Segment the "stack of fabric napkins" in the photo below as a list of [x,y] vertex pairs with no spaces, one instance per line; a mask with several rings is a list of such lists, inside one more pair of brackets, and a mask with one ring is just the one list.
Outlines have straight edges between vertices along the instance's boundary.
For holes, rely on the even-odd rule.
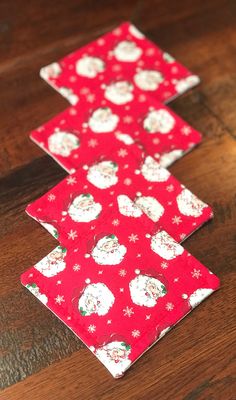
[[30,138],[59,163],[70,174],[65,179],[36,201],[27,206],[26,212],[58,240],[59,245],[34,266],[22,274],[21,282],[28,289],[75,333],[107,368],[115,378],[121,377],[128,368],[149,348],[195,307],[219,287],[219,279],[179,244],[213,216],[211,208],[177,180],[166,168],[189,151],[202,140],[200,133],[190,126],[164,104],[196,85],[200,80],[173,58],[150,41],[131,23],[125,22],[117,28],[62,59],[41,69],[39,75],[71,103],[70,107],[31,133]]

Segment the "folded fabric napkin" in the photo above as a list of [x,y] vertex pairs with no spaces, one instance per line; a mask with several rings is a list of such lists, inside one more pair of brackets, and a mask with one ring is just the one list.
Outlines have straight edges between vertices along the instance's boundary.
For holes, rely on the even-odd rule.
[[148,235],[136,220],[122,215],[119,224],[113,224],[112,220],[96,229],[96,234],[89,230],[88,235],[80,236],[76,243],[68,248],[59,246],[21,276],[22,284],[75,333],[103,364],[115,378],[119,378],[137,359],[195,307],[219,287],[219,279],[213,274],[164,231]]
[[41,77],[46,81],[72,104],[79,102],[82,95],[90,89],[95,96],[97,88],[102,83],[108,85],[113,82],[115,75],[117,79],[127,80],[145,93],[149,93],[158,100],[162,102],[168,102],[199,83],[199,78],[191,72],[167,53],[162,51],[158,46],[148,39],[131,23],[125,22],[110,32],[102,36],[96,40],[68,55],[60,60],[42,68],[40,72]]

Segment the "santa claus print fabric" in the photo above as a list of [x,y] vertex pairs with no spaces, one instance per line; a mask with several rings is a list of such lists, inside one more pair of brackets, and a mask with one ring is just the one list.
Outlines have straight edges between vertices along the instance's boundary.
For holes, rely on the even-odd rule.
[[[84,91],[90,88],[96,95],[96,89],[101,83],[109,85],[113,82],[115,76],[120,79],[129,81],[144,93],[148,93],[161,102],[167,102],[178,96],[199,83],[199,78],[183,66],[167,53],[162,51],[159,47],[149,40],[131,23],[125,22],[115,29],[64,58],[47,66],[42,68],[40,72],[41,77],[45,80],[70,102],[73,106],[80,101]],[[113,89],[109,89],[108,96],[112,94]]]
[[[104,155],[95,162],[89,165],[84,165],[75,173],[70,175],[50,191],[27,207],[27,213],[39,222],[55,236],[55,233],[62,245],[72,241],[80,235],[87,234],[91,229],[96,230],[98,226],[112,219],[118,224],[122,215],[136,220],[137,224],[148,233],[157,229],[164,229],[178,242],[182,241],[213,216],[211,208],[180,183],[167,169],[160,167],[159,163],[136,147],[130,146],[125,156],[120,156],[119,151]],[[142,219],[144,214],[148,219]]]
[[43,259],[21,276],[22,284],[67,325],[84,343],[103,364],[115,378],[121,377],[128,368],[149,348],[195,307],[219,287],[219,279],[213,274],[164,231],[148,237],[142,229],[136,230],[135,227],[141,227],[135,221],[124,216],[122,220],[123,227],[109,224],[102,229],[98,229],[96,235],[92,232],[86,237],[81,238],[74,246],[67,249],[59,246]]
[[167,167],[190,150],[201,141],[201,135],[167,107],[147,95],[143,95],[127,81],[116,81],[109,86],[102,85],[98,89],[96,95],[89,93],[82,95],[79,105],[69,108],[31,133],[31,139],[39,145],[70,173],[73,172],[85,163],[90,163],[106,150],[107,154],[116,148],[124,158],[128,148],[132,145],[141,147],[148,154],[155,158],[163,166]]
[[59,241],[58,246],[21,276],[22,284],[75,333],[104,365],[115,378],[119,378],[141,355],[202,301],[220,287],[218,278],[191,255],[179,244],[213,216],[211,208],[177,180],[166,168],[189,151],[201,141],[201,135],[163,104],[197,84],[199,79],[169,55],[149,40],[131,23],[125,22],[117,28],[59,61],[41,69],[41,76],[73,105],[30,133],[30,138],[52,157],[69,173],[67,177],[40,198],[27,206],[26,212]]

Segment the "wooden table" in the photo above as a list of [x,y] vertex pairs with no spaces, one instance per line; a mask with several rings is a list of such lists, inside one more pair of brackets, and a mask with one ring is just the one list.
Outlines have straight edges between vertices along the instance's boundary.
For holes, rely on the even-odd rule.
[[[2,355],[1,400],[35,400],[116,399],[227,400],[236,398],[235,363],[235,324],[236,278],[233,269],[235,262],[235,146],[234,137],[236,130],[236,1],[218,0],[147,1],[121,0],[115,5],[114,1],[59,0],[55,2],[44,1],[9,0],[0,2],[0,23],[1,45],[0,70],[1,82],[0,99],[1,127],[0,131],[1,209],[1,308],[0,312]],[[205,138],[200,146],[171,167],[171,171],[198,196],[213,206],[216,217],[183,244],[191,253],[220,277],[222,288],[201,305],[140,359],[121,380],[114,380],[105,369],[74,335],[21,286],[19,276],[27,268],[43,257],[56,245],[56,241],[24,213],[25,206],[60,181],[67,173],[28,139],[28,132],[67,107],[68,103],[38,77],[39,68],[63,56],[114,27],[124,20],[131,20],[152,39],[182,62],[202,78],[202,84],[170,104],[173,110],[202,132]]]

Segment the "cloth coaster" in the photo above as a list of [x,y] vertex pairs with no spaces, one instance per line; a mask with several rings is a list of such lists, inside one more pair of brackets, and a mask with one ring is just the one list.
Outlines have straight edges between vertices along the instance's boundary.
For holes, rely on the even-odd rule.
[[[122,216],[120,225],[114,225],[110,222],[96,232],[96,237],[92,231],[68,249],[59,246],[42,260],[23,274],[21,278],[22,284],[75,333],[104,365],[115,378],[119,378],[137,359],[195,307],[220,286],[218,278],[185,250],[163,230],[147,237],[141,225],[136,223],[135,219]],[[138,236],[138,240],[132,239]]]
[[81,235],[87,234],[88,231],[97,229],[98,226],[102,225],[113,216],[114,224],[118,224],[122,214],[136,219],[136,223],[141,226],[145,223],[141,218],[143,214],[147,216],[146,233],[150,233],[154,230],[165,230],[178,242],[182,241],[196,230],[213,216],[211,208],[199,199],[184,186],[166,169],[162,167],[151,157],[147,156],[136,147],[129,146],[125,155],[121,157],[119,151],[99,158],[95,163],[85,166],[66,178],[44,195],[26,208],[26,212],[45,227],[48,231],[58,238],[62,245],[66,246]]
[[155,158],[162,166],[167,167],[190,150],[201,141],[201,134],[194,129],[168,108],[148,95],[144,95],[127,81],[115,81],[109,87],[104,85],[97,89],[96,95],[90,92],[83,96],[77,106],[69,108],[35,130],[31,132],[30,138],[59,163],[67,172],[72,173],[84,164],[92,162],[103,153],[105,148],[107,153],[115,149],[120,150],[121,156],[125,154],[127,147],[131,145],[136,145],[140,147],[149,155]]
[[89,88],[96,93],[96,87],[102,83],[108,84],[114,80],[114,76],[130,81],[145,93],[149,93],[158,100],[162,102],[168,102],[199,83],[200,79],[167,53],[162,51],[159,47],[149,40],[131,23],[125,22],[110,32],[102,36],[96,40],[68,55],[60,60],[40,69],[40,76],[69,101],[73,105],[80,101],[81,95]]

